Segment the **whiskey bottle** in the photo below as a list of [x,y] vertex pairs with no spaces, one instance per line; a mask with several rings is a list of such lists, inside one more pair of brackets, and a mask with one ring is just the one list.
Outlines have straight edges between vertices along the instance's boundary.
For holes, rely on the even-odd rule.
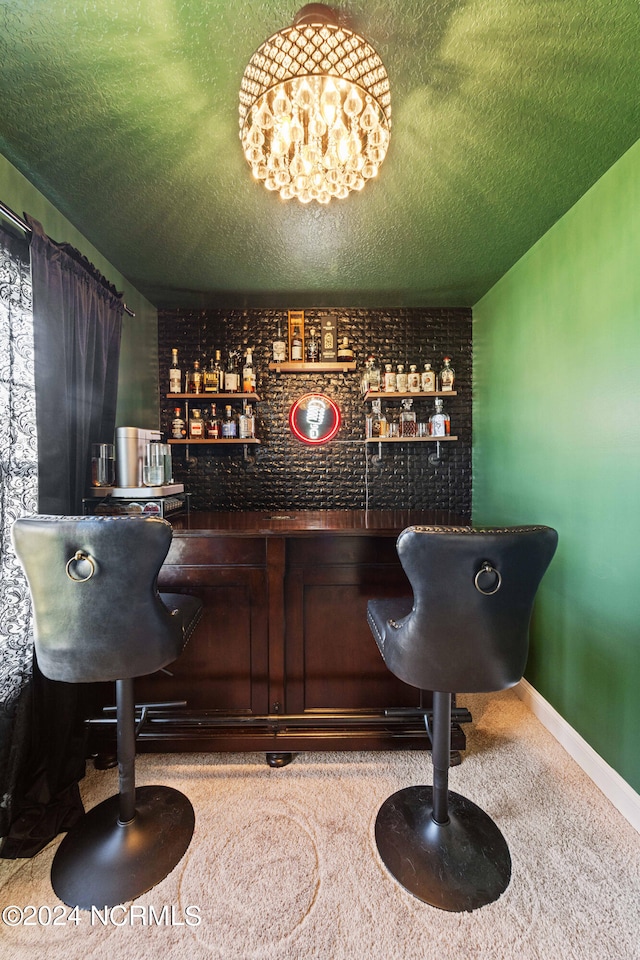
[[438,397],[434,400],[435,406],[435,412],[429,417],[429,435],[435,437],[444,437],[450,435],[450,419],[448,414],[443,411],[443,400]]
[[299,325],[294,325],[291,343],[291,361],[303,361],[303,341],[301,335]]
[[406,393],[408,390],[408,377],[403,364],[398,364],[396,378],[396,390],[400,393]]
[[272,351],[273,361],[279,363],[287,361],[287,345],[282,334],[282,326],[280,318],[278,321],[276,337],[272,345]]
[[415,411],[412,408],[413,400],[406,399],[401,402],[403,408],[400,417],[400,426],[399,431],[401,437],[415,437],[417,434],[417,420]]
[[256,389],[256,378],[255,369],[253,363],[252,352],[252,348],[247,348],[242,376],[242,392],[247,393],[255,393]]
[[407,378],[407,388],[408,392],[415,393],[420,392],[421,380],[420,374],[417,370],[417,365],[411,364]]
[[203,373],[204,393],[217,393],[219,389],[218,371],[215,368],[215,364],[213,359],[211,359],[208,368]]
[[227,405],[225,408],[225,415],[222,421],[221,428],[221,435],[223,439],[233,439],[237,438],[237,422],[231,405]]
[[239,378],[237,364],[237,353],[234,351],[229,351],[224,379],[224,393],[234,393],[238,392],[239,384]]
[[318,362],[320,358],[320,344],[316,334],[315,326],[310,328],[309,336],[306,347],[306,356],[307,362],[312,363]]
[[220,393],[224,392],[225,373],[221,361],[221,351],[216,349],[215,356],[214,369],[217,375],[218,381],[218,388],[216,392]]
[[216,405],[214,402],[211,406],[210,415],[205,421],[205,434],[207,439],[220,439],[220,423],[217,416]]
[[200,369],[200,363],[196,360],[187,374],[186,385],[186,392],[189,393],[198,394],[202,392],[202,373]]
[[369,380],[369,390],[373,392],[380,392],[381,388],[381,372],[379,363],[375,356],[370,355],[371,364],[369,370],[368,378]]
[[421,388],[422,392],[435,392],[436,388],[436,377],[435,373],[431,368],[431,363],[424,363],[424,369],[421,375]]
[[169,372],[169,393],[181,393],[182,389],[182,372],[178,363],[178,352],[177,348],[173,348],[171,352],[172,354],[172,360]]
[[338,347],[337,358],[339,362],[352,362],[354,358],[353,350],[350,345],[347,337],[346,336],[342,338]]
[[204,422],[201,415],[201,410],[197,408],[193,409],[189,418],[189,439],[204,439]]
[[443,362],[443,367],[440,373],[440,390],[448,392],[453,390],[455,376],[454,371],[450,365],[450,357],[444,357]]
[[186,425],[184,419],[182,418],[180,406],[179,407],[174,408],[174,417],[171,424],[172,430],[172,439],[185,439],[187,434]]
[[396,382],[397,384],[396,374],[391,363],[385,364],[385,365],[383,389],[384,392],[396,392]]

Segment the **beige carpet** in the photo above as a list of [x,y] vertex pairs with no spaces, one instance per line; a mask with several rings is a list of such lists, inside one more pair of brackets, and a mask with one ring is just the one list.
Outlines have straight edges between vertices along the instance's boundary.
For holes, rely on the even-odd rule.
[[[459,697],[475,716],[467,728],[469,748],[460,767],[451,769],[451,788],[477,802],[497,821],[511,847],[513,880],[500,900],[472,913],[452,914],[424,905],[397,885],[378,858],[373,836],[377,808],[389,794],[406,785],[432,782],[430,755],[414,752],[299,754],[289,767],[277,771],[266,766],[263,754],[147,755],[138,758],[138,783],[170,783],[190,796],[196,812],[196,832],[189,851],[170,876],[132,906],[114,911],[106,925],[82,912],[78,925],[48,923],[57,901],[49,883],[49,868],[57,841],[32,860],[0,861],[0,909],[15,904],[26,918],[28,906],[44,907],[35,926],[0,924],[1,960],[148,960],[273,960],[579,960],[640,960],[640,837],[512,692],[495,695]],[[115,791],[116,773],[91,771],[82,785],[88,808]],[[199,908],[200,924],[188,925],[189,907]],[[4,914],[9,923],[17,912]]]

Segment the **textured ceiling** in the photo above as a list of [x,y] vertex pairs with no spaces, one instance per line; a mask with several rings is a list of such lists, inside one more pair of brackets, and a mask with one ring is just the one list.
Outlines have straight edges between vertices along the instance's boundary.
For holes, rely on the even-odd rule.
[[302,3],[268,0],[2,0],[0,7],[0,151],[155,305],[405,306],[471,305],[640,137],[640,5],[636,0],[350,0],[337,8],[376,46],[391,80],[393,122],[390,148],[378,178],[359,193],[325,207],[283,201],[252,179],[238,139],[238,89],[245,66],[256,47],[269,35],[290,23]]

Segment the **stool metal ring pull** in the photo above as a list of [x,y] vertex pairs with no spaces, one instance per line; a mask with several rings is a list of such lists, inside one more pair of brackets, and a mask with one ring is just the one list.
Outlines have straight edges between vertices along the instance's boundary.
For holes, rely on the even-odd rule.
[[[89,555],[78,549],[73,557],[68,560],[65,568],[66,574],[70,580],[78,583],[82,583],[87,581],[93,577],[96,571],[95,563]],[[72,574],[72,564],[75,564],[81,561],[86,561],[90,567],[90,571],[86,577],[79,577]]]
[[[500,572],[492,566],[489,561],[484,561],[481,567],[474,577],[474,584],[477,590],[482,594],[486,596],[490,596],[498,592],[502,583],[502,578]],[[494,588],[490,590],[483,590],[479,583],[480,578],[484,573],[496,575],[496,583]]]

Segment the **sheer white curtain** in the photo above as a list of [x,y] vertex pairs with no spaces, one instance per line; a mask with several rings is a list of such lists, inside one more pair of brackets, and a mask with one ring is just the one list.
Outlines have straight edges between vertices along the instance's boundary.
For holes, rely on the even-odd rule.
[[31,280],[28,242],[11,234],[0,225],[0,836],[4,836],[11,817],[13,787],[19,764],[15,726],[21,695],[27,691],[32,667],[32,644],[30,602],[25,577],[12,549],[10,535],[12,522],[19,516],[36,512],[38,500],[38,467],[34,370],[34,347]]

